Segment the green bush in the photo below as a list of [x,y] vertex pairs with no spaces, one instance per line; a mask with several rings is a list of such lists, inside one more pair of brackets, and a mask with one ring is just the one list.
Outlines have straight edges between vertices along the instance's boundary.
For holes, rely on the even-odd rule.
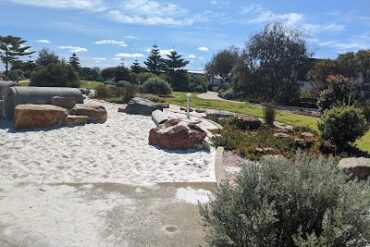
[[208,79],[205,75],[191,74],[192,73],[188,74],[189,82],[189,87],[192,92],[200,92],[202,93],[207,91],[208,85]]
[[341,75],[336,75],[334,76],[329,76],[327,80],[328,88],[322,91],[318,100],[317,104],[321,112],[323,112],[331,107],[340,105],[345,104],[349,104],[353,103],[356,97],[354,90],[353,82],[349,79]]
[[80,87],[80,82],[79,77],[73,68],[73,67],[67,64],[56,63],[52,63],[46,66],[40,66],[36,71],[32,73],[30,84],[31,86],[48,87]]
[[17,82],[21,80],[25,79],[25,77],[24,72],[20,69],[14,69],[9,72],[9,79],[13,81],[17,81]]
[[204,87],[202,85],[198,85],[196,86],[191,88],[191,90],[192,92],[203,93],[205,92]]
[[276,113],[276,111],[274,107],[270,105],[268,105],[263,108],[264,117],[267,124],[272,125],[274,124]]
[[155,73],[146,72],[142,72],[138,74],[137,73],[136,80],[139,84],[143,84],[145,82],[149,79],[153,77],[158,78],[158,75],[154,74]]
[[367,105],[363,107],[363,112],[365,116],[365,117],[370,125],[370,105]]
[[167,82],[161,79],[157,78],[150,78],[142,85],[141,89],[142,93],[146,93],[160,95],[170,95],[172,91],[171,88]]
[[189,79],[186,70],[179,69],[177,70],[176,70],[169,75],[171,86],[175,91],[188,91],[189,89]]
[[277,246],[292,247],[339,246],[364,247],[370,242],[370,186],[364,182],[347,181],[347,176],[336,168],[337,162],[333,159],[313,159],[306,156],[298,155],[294,162],[274,159],[265,160],[258,164],[245,164],[240,174],[236,177],[235,185],[224,183],[218,187],[215,197],[208,205],[200,206],[200,213],[207,231],[206,240],[210,246],[230,247],[245,246]]
[[346,148],[350,142],[354,142],[358,138],[364,135],[368,128],[367,122],[363,113],[362,110],[353,106],[343,106],[339,107],[335,107],[324,112],[318,125],[320,132],[322,138],[332,142],[340,149]]
[[117,102],[122,103],[126,103],[132,98],[133,98],[138,91],[138,87],[137,86],[127,82],[125,83],[124,83],[120,86],[109,86],[101,85],[96,88],[96,97],[99,98],[104,99],[121,98],[114,101]]

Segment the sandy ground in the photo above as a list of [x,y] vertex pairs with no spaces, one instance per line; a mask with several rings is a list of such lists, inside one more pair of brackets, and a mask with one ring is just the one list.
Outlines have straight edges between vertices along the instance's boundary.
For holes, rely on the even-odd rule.
[[[8,129],[4,122],[0,123],[0,166],[1,172],[0,181],[21,182],[66,183],[78,182],[83,183],[102,183],[106,182],[132,184],[166,182],[203,182],[214,181],[214,161],[215,151],[212,147],[210,152],[202,151],[167,151],[148,145],[149,130],[155,126],[150,117],[129,115],[117,112],[117,104],[103,103],[108,111],[108,121],[103,124],[90,124],[82,127],[64,128],[49,130],[14,132]],[[200,125],[204,129],[213,129],[214,125],[204,120]],[[166,114],[175,117],[185,118],[185,115],[166,111]],[[198,120],[194,116],[192,120]]]
[[[11,129],[10,123],[0,121],[0,246],[53,246],[199,246],[204,236],[197,205],[198,201],[202,203],[208,202],[215,180],[214,163],[215,151],[212,147],[209,152],[196,150],[185,152],[167,151],[148,145],[148,131],[155,126],[150,117],[140,116],[132,116],[117,112],[118,105],[100,102],[108,109],[108,120],[105,124],[89,125],[81,127],[15,132]],[[164,112],[171,117],[186,118],[175,106]],[[203,120],[199,125],[206,130],[216,128],[211,122]],[[192,113],[192,120],[199,120],[200,114]]]

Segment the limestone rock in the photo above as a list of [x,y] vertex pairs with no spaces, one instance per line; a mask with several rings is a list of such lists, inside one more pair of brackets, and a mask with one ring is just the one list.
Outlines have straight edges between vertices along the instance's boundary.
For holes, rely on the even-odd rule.
[[52,105],[59,106],[67,109],[71,109],[76,105],[75,98],[73,97],[66,97],[54,96],[56,97],[52,97]]
[[182,150],[186,150],[195,148],[203,143],[204,140],[207,135],[207,133],[194,123],[189,123],[185,122],[180,119],[170,119],[157,127],[150,130],[149,137],[149,145],[157,145],[161,148],[165,149]]
[[107,112],[104,106],[100,105],[90,104],[76,104],[76,105],[70,112],[71,115],[82,116],[87,116],[89,119],[88,123],[102,123],[106,122],[107,118]]
[[258,118],[244,115],[237,115],[235,118],[235,122],[238,127],[244,130],[253,130],[259,128],[262,124],[262,123]]
[[159,104],[153,103],[152,101],[145,99],[137,97],[136,97],[132,99],[131,99],[128,104],[126,108],[126,112],[127,114],[140,115],[147,115],[147,116],[151,115],[152,112],[156,110],[163,110],[163,107]]
[[356,177],[359,179],[367,179],[370,175],[370,158],[366,158],[360,157],[362,158],[345,158],[341,159],[338,165],[339,168],[343,170],[353,178]]
[[69,115],[66,120],[66,125],[71,127],[72,126],[82,126],[87,124],[89,120],[90,119],[86,116],[79,116]]
[[68,115],[68,111],[61,107],[50,105],[44,105],[24,104],[16,105],[14,118],[13,123],[15,129],[23,129],[40,128],[59,127],[65,124]]
[[219,111],[217,112],[211,112],[206,114],[206,118],[216,122],[219,121],[228,119],[234,117],[235,115],[234,113],[226,111]]
[[274,133],[274,137],[278,139],[285,139],[290,138],[292,137],[288,134],[281,132],[276,132],[278,133]]

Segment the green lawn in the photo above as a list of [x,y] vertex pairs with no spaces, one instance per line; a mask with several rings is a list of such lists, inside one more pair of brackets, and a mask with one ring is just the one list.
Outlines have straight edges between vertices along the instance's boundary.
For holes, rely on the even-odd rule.
[[95,89],[99,86],[104,84],[101,82],[95,81],[91,81],[81,80],[81,83],[80,88]]
[[[191,107],[201,107],[205,108],[223,110],[253,116],[259,117],[263,117],[263,112],[261,106],[257,104],[243,103],[239,103],[226,101],[212,100],[206,100],[198,98],[194,92],[191,101]],[[317,123],[319,119],[314,117],[300,115],[278,110],[276,116],[276,120],[283,123],[295,126],[306,127],[318,132]],[[182,92],[174,92],[172,97],[164,98],[167,103],[179,105],[184,106],[186,105],[186,93]],[[357,146],[362,150],[370,152],[370,130],[365,136],[356,142]]]

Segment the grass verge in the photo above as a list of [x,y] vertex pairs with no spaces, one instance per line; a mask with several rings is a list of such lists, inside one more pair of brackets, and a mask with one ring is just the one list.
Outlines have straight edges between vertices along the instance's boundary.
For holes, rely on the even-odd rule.
[[[263,107],[257,104],[245,103],[240,103],[227,101],[215,100],[207,100],[198,98],[194,93],[191,100],[191,107],[199,107],[211,109],[223,110],[253,116],[259,117],[263,117]],[[315,117],[306,116],[290,113],[285,111],[277,110],[276,113],[276,121],[277,121],[294,126],[301,127],[306,127],[315,131],[318,131],[317,123],[319,119]],[[173,92],[172,97],[163,98],[167,104],[168,103],[183,106],[185,106],[187,101],[185,92]],[[370,130],[367,134],[356,142],[357,147],[363,151],[370,152]]]

